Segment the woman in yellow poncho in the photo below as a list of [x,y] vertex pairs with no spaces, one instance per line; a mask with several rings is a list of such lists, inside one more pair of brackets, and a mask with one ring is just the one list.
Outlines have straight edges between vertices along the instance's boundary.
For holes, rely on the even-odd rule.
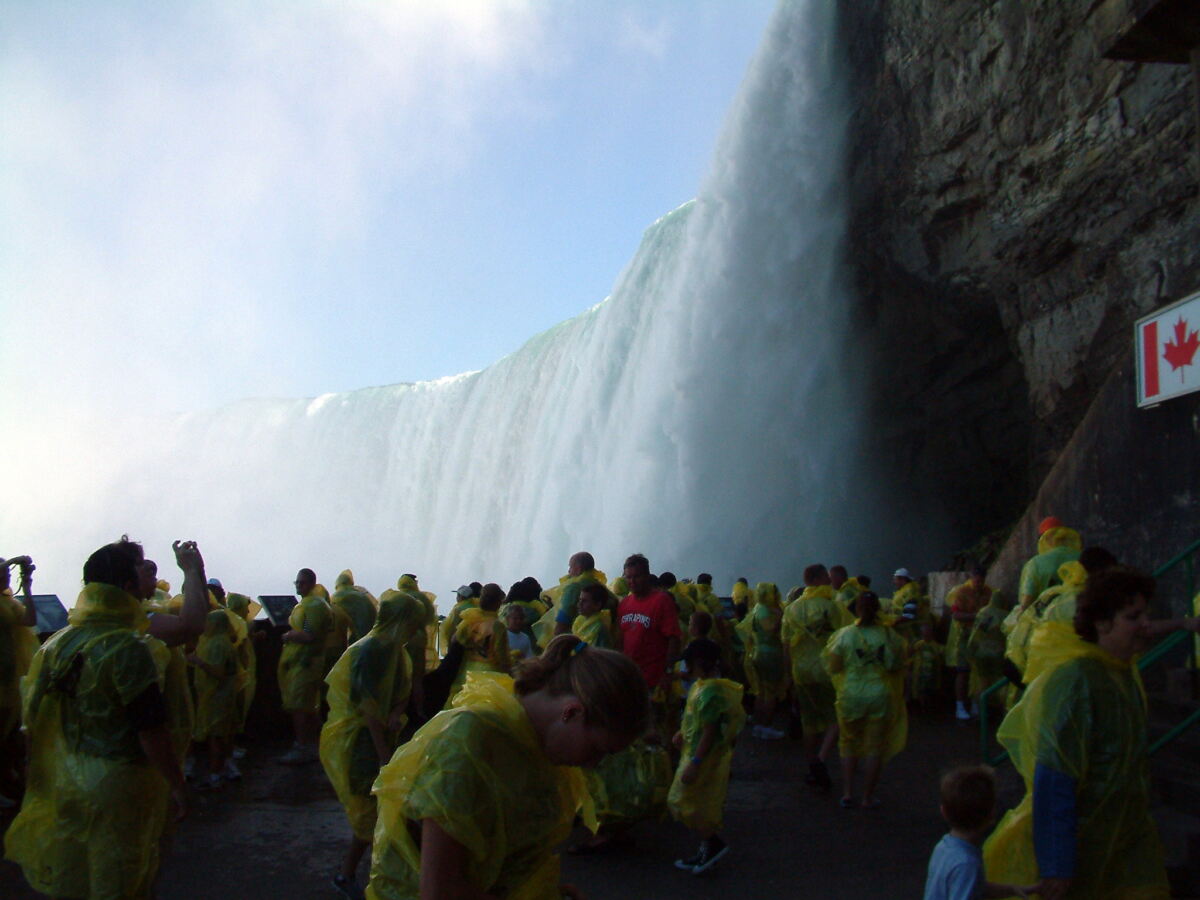
[[209,788],[220,787],[240,720],[239,693],[245,681],[238,653],[233,644],[233,631],[227,609],[210,611],[207,617],[205,630],[188,661],[195,667],[194,680],[196,699],[194,739],[206,741],[209,760],[209,776],[198,786]]
[[553,848],[567,836],[577,811],[590,818],[582,774],[574,766],[594,766],[607,754],[621,749],[646,729],[649,716],[646,684],[635,664],[620,653],[590,648],[569,634],[553,640],[542,655],[520,665],[512,690],[504,679],[469,679],[454,708],[433,718],[382,768],[374,790],[379,806],[367,897],[371,900],[397,900],[401,898],[489,895],[515,900],[559,900],[568,887],[559,884],[559,864]]
[[409,593],[394,592],[381,602],[376,622],[367,635],[349,648],[328,676],[329,715],[320,735],[321,763],[346,812],[353,833],[336,885],[344,892],[353,892],[357,869],[365,850],[370,846],[376,822],[376,804],[370,790],[380,769],[391,757],[407,719],[406,712],[411,693],[412,664],[404,646],[424,625],[427,613],[420,601]]
[[875,792],[885,763],[905,746],[907,738],[907,713],[903,690],[906,649],[904,640],[889,626],[878,623],[880,599],[873,592],[865,591],[856,600],[858,619],[855,624],[842,628],[831,636],[825,652],[826,665],[831,674],[837,697],[836,704],[839,727],[839,751],[842,758],[843,780],[842,807],[853,807],[854,779],[861,759],[864,769],[862,808],[872,809],[879,805]]
[[156,664],[142,636],[149,624],[134,591],[138,590],[141,550],[136,544],[123,540],[95,551],[84,566],[84,588],[69,619],[71,625],[56,634],[35,653],[27,679],[23,713],[31,749],[28,784],[22,807],[5,836],[5,856],[21,866],[30,885],[40,892],[58,898],[147,898],[158,867],[158,851],[170,794],[181,814],[186,804],[183,775],[172,751]]
[[504,590],[496,583],[487,583],[482,589],[479,608],[466,609],[462,614],[454,638],[464,649],[463,660],[452,683],[445,707],[453,705],[454,698],[465,682],[469,672],[475,672],[480,677],[507,675],[511,667],[511,660],[508,653],[507,628],[499,618],[498,611],[505,597]]
[[804,747],[809,766],[806,782],[827,791],[832,786],[825,762],[837,738],[837,721],[834,690],[830,676],[823,663],[822,654],[832,634],[852,620],[838,602],[827,569],[822,564],[812,564],[804,570],[805,589],[784,612],[781,634],[789,658],[794,700],[802,722]]
[[1147,606],[1155,591],[1154,579],[1132,570],[1119,568],[1094,573],[1079,598],[1074,630],[1062,623],[1047,623],[1034,634],[1025,693],[1001,725],[998,735],[1024,780],[1027,792],[1021,803],[1004,817],[983,848],[988,880],[1014,883],[1042,882],[1044,896],[1101,900],[1165,900],[1170,896],[1159,838],[1150,814],[1145,693],[1134,661],[1150,633]]
[[753,735],[758,738],[772,740],[784,737],[784,731],[770,727],[778,702],[786,697],[789,684],[789,674],[781,636],[783,613],[778,589],[774,583],[760,582],[756,587],[753,609],[739,626],[745,648],[745,668],[751,691],[755,697]]
[[720,648],[715,642],[705,639],[691,641],[684,653],[688,669],[698,677],[688,695],[680,731],[674,737],[674,743],[681,751],[680,763],[668,795],[668,804],[674,818],[697,833],[702,841],[693,858],[676,860],[676,867],[698,874],[706,870],[728,851],[720,835],[734,742],[744,725],[746,716],[742,706],[743,687],[738,683],[719,677]]

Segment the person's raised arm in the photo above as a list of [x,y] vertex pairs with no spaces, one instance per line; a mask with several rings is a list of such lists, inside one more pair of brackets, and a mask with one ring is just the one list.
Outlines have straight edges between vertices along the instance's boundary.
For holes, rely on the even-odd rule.
[[189,635],[188,640],[197,638],[203,633],[206,619],[209,610],[207,586],[203,559],[195,541],[176,542],[172,544],[177,562],[184,575],[183,590],[184,601],[179,617]]
[[32,573],[36,568],[31,558],[27,556],[21,558],[20,567],[20,578],[18,590],[21,594],[21,601],[25,610],[25,615],[21,624],[30,627],[35,627],[37,623],[36,610],[33,602],[31,590],[32,582]]
[[494,895],[480,890],[471,884],[467,876],[469,854],[466,848],[443,830],[434,819],[423,819],[422,823],[421,842],[420,900],[500,900]]

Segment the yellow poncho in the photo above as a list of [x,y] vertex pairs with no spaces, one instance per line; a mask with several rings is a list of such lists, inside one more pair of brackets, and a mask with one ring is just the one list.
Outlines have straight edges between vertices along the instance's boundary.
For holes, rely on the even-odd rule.
[[415,632],[423,628],[426,612],[419,600],[407,593],[393,592],[380,606],[378,620],[366,637],[351,645],[327,677],[329,714],[320,736],[320,761],[344,808],[356,838],[371,841],[376,820],[376,805],[370,791],[382,764],[367,721],[378,721],[388,751],[394,750],[406,717],[402,712],[408,701],[412,685],[412,662],[404,647]]
[[[238,731],[244,731],[248,713],[256,693],[257,681],[257,660],[253,639],[246,639],[236,643],[241,669],[244,676],[238,699],[239,715]],[[245,595],[237,593],[230,593],[227,598],[227,609],[240,618],[247,628],[247,638],[249,638],[249,623],[253,621],[261,609],[260,605]]]
[[1075,875],[1069,897],[1096,900],[1166,900],[1170,895],[1157,828],[1150,816],[1145,693],[1135,664],[1114,658],[1094,644],[1084,641],[1062,623],[1047,623],[1033,637],[1025,693],[1000,726],[998,735],[1026,784],[1026,795],[1019,805],[1006,814],[983,847],[988,880],[1029,885],[1040,880],[1033,845],[1033,779],[1038,763],[1075,779],[1078,834]]
[[467,609],[462,615],[454,637],[464,648],[463,661],[452,684],[446,704],[446,709],[452,705],[455,696],[465,682],[469,672],[475,672],[480,677],[499,674],[507,675],[511,667],[511,659],[508,651],[507,630],[496,612],[479,609]]
[[891,627],[877,624],[864,627],[861,622],[840,629],[831,636],[825,652],[825,657],[837,696],[836,707],[840,728],[839,747],[842,755],[857,757],[880,756],[886,761],[904,748],[907,740],[907,712],[904,696],[904,672],[906,649],[904,640]]
[[612,634],[611,615],[608,610],[603,610],[590,616],[578,615],[572,625],[572,633],[592,646],[605,649],[613,649],[614,645]]
[[756,697],[779,700],[785,697],[788,689],[789,677],[781,636],[781,629],[783,616],[778,589],[773,583],[761,582],[756,586],[754,608],[738,627],[745,647],[746,671],[751,691]]
[[0,595],[0,739],[5,738],[20,722],[20,680],[28,671],[31,660],[38,647],[37,636],[33,628],[23,624],[26,614],[25,606],[13,597],[12,589],[5,589]]
[[1065,562],[1078,559],[1082,544],[1081,537],[1075,530],[1065,527],[1051,528],[1039,538],[1037,555],[1026,562],[1022,569],[1019,586],[1018,599],[1023,606],[1035,599],[1048,587],[1056,583],[1056,574],[1059,567]]
[[[947,596],[945,605],[948,611],[952,612],[956,610],[963,613],[977,614],[988,604],[994,590],[985,584],[977,590],[969,579],[952,589]],[[952,619],[950,625],[946,646],[946,655],[947,665],[959,668],[966,668],[969,664],[966,649],[967,642],[971,635],[973,623]]]
[[283,646],[277,671],[283,708],[288,711],[315,711],[319,708],[320,688],[325,672],[324,666],[327,639],[333,628],[333,619],[329,604],[314,591],[303,597],[291,612],[288,622],[290,629],[301,632],[307,626],[314,639],[308,643],[288,642]]
[[671,780],[671,762],[668,752],[663,746],[649,743],[640,738],[621,751],[605,756],[595,768],[584,770],[588,790],[593,800],[596,818],[601,826],[636,823],[640,821],[661,819],[667,811],[666,801]]
[[811,734],[823,731],[836,721],[834,694],[830,677],[822,659],[822,654],[832,634],[853,620],[837,601],[830,585],[808,586],[785,610],[782,626],[782,637],[790,658],[790,672],[793,684],[793,691],[805,732]]
[[129,593],[108,585],[87,583],[69,617],[70,626],[57,633],[35,653],[28,675],[23,714],[31,745],[28,783],[23,805],[4,838],[6,857],[22,866],[26,878],[37,891],[55,897],[131,897],[147,895],[158,866],[158,849],[165,819],[168,791],[165,779],[147,762],[125,707],[159,679],[152,653],[141,636],[148,624],[140,602]]
[[349,631],[346,639],[348,644],[352,644],[366,635],[374,625],[376,614],[376,605],[365,591],[355,585],[352,571],[348,569],[340,573],[335,583],[335,588],[330,600],[332,606],[340,608],[346,615],[349,621]]
[[536,641],[543,649],[553,639],[560,612],[569,625],[578,613],[578,600],[580,588],[589,583],[597,583],[603,586],[608,584],[605,572],[591,568],[576,576],[561,576],[559,586],[542,593],[542,599],[550,604],[540,620],[532,624],[532,630]]
[[200,666],[194,667],[193,676],[196,693],[196,706],[194,736],[196,740],[204,740],[211,737],[228,738],[236,734],[241,720],[241,709],[238,702],[240,691],[246,681],[232,639],[232,630],[225,610],[216,610],[208,614],[204,633],[199,640],[195,655],[203,662],[220,670],[220,676],[214,676]]
[[552,849],[567,837],[577,812],[595,829],[595,819],[580,769],[555,766],[547,759],[529,719],[506,679],[469,679],[454,708],[434,717],[383,767],[373,789],[379,805],[367,897],[371,900],[395,900],[419,896],[420,851],[409,830],[410,821],[419,832],[421,819],[432,819],[468,852],[467,877],[476,888],[512,900],[560,900],[559,860]]
[[978,612],[966,645],[965,655],[970,667],[969,693],[976,695],[1003,677],[1002,669],[1006,645],[1002,627],[1007,611],[1001,592],[993,591],[987,605]]
[[[1065,620],[1069,625],[1074,616],[1074,600],[1086,583],[1087,572],[1078,561],[1070,560],[1059,566],[1056,576],[1059,583],[1046,589],[1024,608],[1017,607],[1006,617],[1005,624],[1013,623],[1006,637],[1006,654],[1023,673],[1028,663],[1029,647],[1035,632],[1043,624],[1044,618],[1060,598],[1070,597],[1070,616],[1055,614],[1054,620]],[[1059,607],[1065,613],[1066,607]]]
[[[694,683],[689,693],[682,721],[683,746],[680,764],[669,792],[668,803],[673,817],[688,827],[701,832],[720,832],[734,742],[744,725],[746,717],[742,704],[743,687],[730,679],[700,679]],[[700,764],[696,780],[691,785],[683,785],[680,775],[692,758],[705,728],[710,725],[717,725],[717,738]]]
[[[408,643],[408,651],[414,664],[414,671],[431,671],[437,667],[439,660],[437,646],[438,639],[437,624],[436,595],[431,592],[421,590],[415,578],[403,574],[397,581],[397,590],[408,593],[417,598],[426,608],[426,622],[422,630],[418,631]],[[382,604],[383,595],[379,600]],[[417,665],[423,661],[423,665]]]

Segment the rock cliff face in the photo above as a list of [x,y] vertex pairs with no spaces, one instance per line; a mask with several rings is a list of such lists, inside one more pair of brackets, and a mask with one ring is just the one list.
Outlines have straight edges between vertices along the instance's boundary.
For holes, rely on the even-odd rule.
[[877,432],[890,449],[885,472],[949,509],[953,535],[966,539],[1012,523],[1032,499],[1111,374],[1130,355],[1134,319],[1200,288],[1200,209],[1189,67],[1108,61],[1103,55],[1146,4],[1144,0],[842,0],[843,28],[851,60],[856,100],[850,168],[854,188],[850,257],[862,302],[856,325],[873,346]]

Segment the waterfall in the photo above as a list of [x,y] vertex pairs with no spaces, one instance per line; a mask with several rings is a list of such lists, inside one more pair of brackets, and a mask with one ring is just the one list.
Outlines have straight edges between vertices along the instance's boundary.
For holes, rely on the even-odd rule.
[[[233,590],[286,593],[296,567],[310,565],[327,585],[344,566],[377,592],[408,571],[444,598],[456,584],[475,579],[508,583],[530,573],[551,584],[573,550],[589,549],[611,576],[630,552],[646,552],[655,570],[670,568],[682,577],[710,570],[723,593],[737,575],[792,584],[807,561],[850,562],[865,549],[862,495],[853,487],[859,434],[855,360],[846,327],[850,302],[841,259],[845,220],[844,146],[848,112],[833,0],[785,0],[777,10],[736,100],[697,198],[655,222],[604,302],[544,333],[484,370],[425,383],[389,385],[301,400],[251,400],[157,424],[109,478],[102,504],[108,526],[158,544],[182,536],[198,538],[215,573]],[[354,353],[334,336],[328,353]],[[396,358],[406,353],[404,334],[397,334]]]

